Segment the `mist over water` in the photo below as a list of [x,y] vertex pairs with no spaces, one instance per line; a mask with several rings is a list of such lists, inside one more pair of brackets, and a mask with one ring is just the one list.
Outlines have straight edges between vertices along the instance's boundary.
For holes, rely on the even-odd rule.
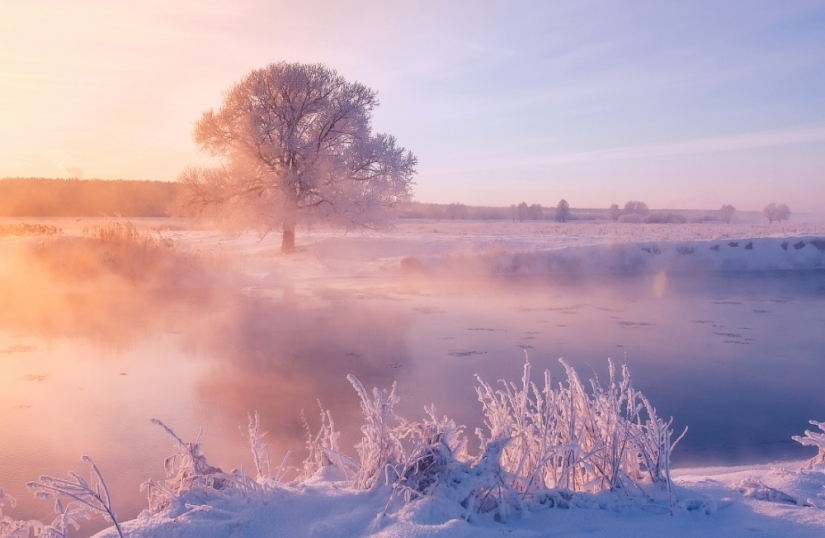
[[[319,405],[332,411],[345,453],[355,453],[360,415],[357,397],[345,376],[352,373],[367,387],[399,385],[401,415],[418,418],[427,403],[472,431],[482,419],[473,378],[519,380],[527,356],[537,377],[546,367],[559,382],[563,379],[558,357],[565,357],[583,378],[607,376],[607,357],[628,365],[635,387],[647,395],[662,417],[674,416],[677,433],[687,424],[690,431],[674,452],[674,466],[809,458],[811,450],[789,440],[825,412],[823,344],[825,340],[825,274],[821,272],[563,277],[440,278],[408,274],[270,281],[223,278],[204,270],[198,278],[175,284],[174,251],[160,269],[131,276],[116,264],[90,277],[75,266],[9,250],[3,265],[0,324],[0,415],[5,433],[0,440],[0,484],[21,502],[14,516],[46,518],[52,506],[31,499],[23,484],[43,474],[64,477],[69,469],[86,474],[80,455],[92,455],[111,485],[119,518],[133,518],[146,504],[137,486],[148,478],[163,479],[162,459],[172,452],[171,440],[148,419],[160,418],[186,440],[194,440],[202,425],[204,453],[212,464],[227,469],[253,466],[243,430],[249,412],[259,411],[275,467],[289,450],[287,464],[300,468],[308,428],[317,431]],[[87,262],[97,267],[97,252]],[[83,534],[97,527],[86,523]]]

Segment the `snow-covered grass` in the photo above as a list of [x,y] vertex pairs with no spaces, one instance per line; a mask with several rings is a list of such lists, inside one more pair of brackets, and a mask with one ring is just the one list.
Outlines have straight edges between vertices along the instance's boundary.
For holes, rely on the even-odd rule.
[[[445,221],[402,219],[389,229],[344,233],[319,227],[298,230],[296,234],[297,254],[287,257],[279,254],[280,238],[275,234],[262,239],[254,233],[228,237],[207,230],[176,233],[182,244],[193,246],[220,244],[225,253],[244,256],[248,268],[259,274],[277,274],[278,278],[296,280],[333,276],[364,276],[394,274],[403,269],[438,275],[458,275],[582,273],[630,273],[634,272],[795,269],[822,268],[825,255],[812,241],[825,240],[825,222],[792,222],[756,224],[696,223],[682,224],[628,224],[600,221],[559,223],[547,221]],[[800,240],[806,244],[800,249],[793,248]]]
[[[484,428],[476,431],[480,441],[479,454],[470,455],[464,429],[429,407],[421,421],[411,421],[395,414],[396,389],[367,391],[355,377],[348,377],[361,401],[363,421],[354,459],[341,450],[330,411],[322,410],[320,433],[309,438],[309,455],[297,479],[285,481],[284,464],[274,476],[269,473],[268,454],[257,414],[249,417],[249,438],[256,466],[254,478],[241,468],[226,472],[209,464],[197,441],[186,442],[160,420],[152,420],[172,439],[176,452],[165,460],[166,480],[145,482],[150,506],[136,520],[118,523],[103,476],[88,456],[83,458],[93,467],[91,483],[70,472],[71,481],[44,476],[28,485],[39,498],[56,500],[57,519],[49,525],[34,521],[18,521],[0,512],[0,537],[69,536],[69,527],[97,514],[114,524],[98,536],[156,537],[225,536],[493,536],[505,531],[517,536],[543,536],[549,528],[605,536],[652,535],[689,536],[699,534],[721,536],[757,525],[766,517],[779,535],[815,535],[825,527],[825,474],[817,457],[799,470],[757,468],[708,472],[704,478],[687,469],[671,476],[672,429],[643,395],[634,390],[626,367],[617,375],[611,362],[608,382],[591,379],[587,390],[572,367],[564,363],[568,380],[555,386],[546,371],[541,388],[532,382],[530,362],[526,362],[521,383],[501,381],[498,389],[478,377],[477,393],[485,416]],[[822,435],[808,432],[795,440],[823,448]],[[0,510],[11,498],[0,490]]]
[[81,521],[90,519],[96,515],[102,516],[109,522],[113,524],[113,528],[119,537],[123,538],[123,534],[112,505],[110,493],[103,477],[99,469],[89,456],[83,456],[82,460],[91,466],[91,480],[87,481],[73,471],[69,473],[69,480],[44,475],[37,481],[29,482],[27,486],[37,499],[55,500],[54,510],[57,515],[49,525],[36,520],[15,520],[2,514],[3,501],[7,498],[13,507],[16,501],[0,489],[0,537],[19,538],[28,538],[32,532],[35,536],[47,536],[51,538],[68,538],[71,528],[79,529]]
[[7,224],[0,224],[0,237],[40,236],[48,236],[61,233],[62,229],[52,225],[36,223],[14,222]]
[[124,221],[85,228],[80,236],[63,235],[38,241],[31,246],[31,255],[57,278],[72,281],[82,281],[114,277],[143,285],[165,287],[187,285],[201,286],[205,284],[211,271],[223,263],[219,256],[201,252],[195,253],[182,249],[168,236],[155,231],[144,230],[130,222]]

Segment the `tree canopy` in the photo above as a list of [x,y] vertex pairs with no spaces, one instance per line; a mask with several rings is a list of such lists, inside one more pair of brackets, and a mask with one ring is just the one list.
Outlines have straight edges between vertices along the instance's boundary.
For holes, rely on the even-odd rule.
[[561,199],[557,205],[556,210],[556,220],[560,222],[565,222],[570,216],[570,207],[568,202],[564,199]]
[[194,140],[201,149],[220,159],[220,165],[211,168],[190,167],[178,178],[183,187],[182,206],[192,215],[214,217],[242,228],[253,228],[264,234],[278,230],[283,231],[282,251],[293,251],[295,225],[308,222],[326,222],[346,227],[377,224],[385,218],[388,208],[411,198],[411,187],[417,161],[412,153],[396,145],[395,138],[387,134],[372,134],[371,113],[378,104],[376,93],[360,83],[348,82],[335,71],[321,64],[281,63],[253,71],[228,90],[219,109],[206,111],[195,125]]
[[642,215],[646,215],[650,213],[650,211],[646,203],[640,201],[635,200],[627,201],[621,214],[632,215],[630,214]]
[[722,222],[730,223],[734,218],[736,211],[735,207],[731,205],[722,205],[719,211],[719,217]]
[[786,204],[782,203],[783,204],[769,203],[763,210],[763,215],[769,219],[769,223],[771,223],[775,220],[779,221],[786,220],[790,217],[790,209]]

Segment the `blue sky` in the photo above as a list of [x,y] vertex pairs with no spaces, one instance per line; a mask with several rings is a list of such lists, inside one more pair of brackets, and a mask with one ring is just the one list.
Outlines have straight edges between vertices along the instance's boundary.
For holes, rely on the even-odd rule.
[[759,209],[770,201],[786,202],[796,211],[824,211],[825,182],[825,2],[694,1],[678,2],[289,2],[15,2],[0,0],[0,176],[67,176],[82,170],[83,177],[174,179],[186,164],[203,161],[190,139],[192,126],[203,110],[219,105],[222,92],[252,69],[277,61],[322,62],[378,91],[381,104],[373,119],[376,130],[393,134],[420,158],[415,196],[422,201],[504,205],[524,201],[554,206],[563,197],[575,207],[601,207],[640,198],[652,207],[713,208],[730,203],[741,209]]

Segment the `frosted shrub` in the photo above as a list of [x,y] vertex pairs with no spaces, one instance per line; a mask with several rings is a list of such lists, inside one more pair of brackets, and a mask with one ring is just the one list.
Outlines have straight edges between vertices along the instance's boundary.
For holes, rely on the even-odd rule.
[[61,281],[89,281],[113,277],[129,283],[153,287],[201,285],[215,278],[219,270],[226,269],[226,261],[207,252],[191,252],[177,247],[173,240],[159,233],[141,229],[129,222],[114,222],[108,224],[84,229],[82,236],[57,235],[39,240],[32,248],[31,253],[36,261]]
[[28,538],[31,530],[36,536],[44,534],[45,528],[41,522],[37,521],[31,521],[15,520],[8,516],[3,515],[3,508],[7,501],[12,507],[16,506],[16,500],[10,495],[0,488],[0,538]]
[[261,482],[269,478],[271,470],[270,457],[268,446],[262,443],[265,433],[260,433],[260,418],[257,410],[254,415],[249,415],[249,419],[248,430],[253,459],[257,474],[257,480]]
[[501,381],[501,388],[496,389],[477,376],[477,393],[482,406],[485,429],[477,429],[481,453],[475,458],[468,456],[463,430],[446,417],[438,419],[433,408],[425,409],[428,416],[421,422],[411,422],[392,416],[392,406],[397,402],[394,385],[390,392],[375,390],[372,399],[354,377],[349,378],[361,397],[366,423],[362,428],[364,437],[358,447],[362,457],[356,488],[374,487],[382,471],[407,502],[428,495],[443,495],[459,504],[466,510],[465,517],[476,512],[491,512],[499,519],[505,519],[510,512],[522,510],[531,503],[567,505],[577,495],[608,490],[639,491],[645,483],[669,492],[671,506],[675,502],[670,475],[670,455],[673,448],[671,422],[661,419],[645,396],[633,389],[627,368],[622,366],[620,377],[610,360],[608,384],[604,386],[597,380],[590,380],[588,389],[571,366],[562,360],[568,381],[554,388],[548,370],[541,389],[531,381],[531,364],[525,363],[521,384]]
[[529,362],[525,364],[521,386],[503,381],[501,389],[496,390],[479,378],[477,392],[482,405],[487,433],[477,430],[484,451],[491,443],[500,446],[500,463],[509,491],[517,492],[521,500],[540,499],[546,491],[559,489],[580,492],[625,489],[644,483],[660,484],[671,492],[670,455],[673,447],[671,421],[663,421],[643,395],[632,388],[627,367],[622,367],[621,379],[617,378],[613,362],[609,363],[609,383],[605,388],[596,380],[591,380],[589,393],[571,366],[562,360],[567,376],[567,385],[553,388],[549,372],[544,372],[544,386],[540,389],[530,381],[531,369]]
[[32,532],[35,536],[46,536],[52,538],[67,538],[70,527],[78,530],[80,521],[87,520],[96,515],[100,515],[112,523],[119,536],[123,538],[123,534],[112,505],[108,488],[99,469],[89,456],[83,456],[83,461],[89,463],[92,469],[90,482],[73,472],[69,472],[70,480],[56,478],[45,475],[40,477],[39,481],[26,483],[37,499],[54,500],[57,516],[49,526],[35,520],[23,521],[4,516],[1,510],[6,500],[14,507],[15,499],[0,489],[0,538],[28,538]]
[[338,471],[339,475],[346,480],[354,478],[360,466],[354,461],[340,452],[338,445],[340,434],[336,429],[330,411],[324,410],[319,401],[321,426],[317,434],[313,436],[305,417],[304,422],[307,432],[307,444],[308,456],[304,463],[303,477],[306,479],[314,475],[319,471],[326,468],[332,468]]
[[[147,490],[150,511],[156,512],[169,507],[182,508],[194,494],[208,495],[219,492],[224,494],[259,495],[265,491],[263,484],[264,478],[259,481],[254,480],[241,469],[226,473],[219,468],[210,465],[200,450],[200,432],[195,442],[184,442],[174,431],[159,420],[153,418],[151,422],[161,427],[175,441],[176,453],[166,458],[164,465],[166,477],[162,484],[150,479],[141,485],[141,491]],[[253,421],[250,425],[250,438],[252,442],[254,455],[261,460],[255,463],[260,465],[259,474],[263,468],[263,454],[269,452],[259,444],[261,435],[257,432],[257,423]]]
[[445,416],[441,419],[437,418],[434,406],[425,407],[426,417],[422,422],[413,422],[403,421],[396,429],[398,438],[407,440],[411,446],[400,468],[393,491],[402,492],[407,503],[418,496],[434,494],[437,488],[448,483],[448,477],[459,469],[459,462],[467,459],[466,450],[466,438],[463,434],[463,429]]
[[49,476],[41,476],[38,482],[30,482],[26,485],[34,494],[36,498],[55,501],[55,511],[58,515],[51,525],[43,528],[42,533],[47,536],[65,538],[68,534],[69,526],[79,529],[79,520],[89,519],[94,515],[100,515],[113,524],[118,534],[122,538],[123,534],[119,523],[113,510],[110,495],[104,479],[98,468],[89,456],[83,456],[83,461],[89,463],[92,469],[91,479],[89,483],[74,472],[69,473],[71,480],[60,479]]
[[823,433],[806,430],[803,436],[792,436],[793,440],[806,446],[813,446],[819,449],[818,454],[809,460],[804,467],[804,469],[811,470],[820,467],[825,467],[825,422],[819,422],[812,420],[809,423],[818,427]]
[[349,375],[347,378],[356,390],[361,400],[361,408],[364,415],[364,423],[361,427],[362,439],[356,447],[360,457],[360,466],[354,478],[354,486],[359,489],[369,489],[379,484],[381,475],[385,476],[385,483],[393,483],[397,476],[396,468],[403,459],[403,450],[397,431],[393,426],[393,407],[400,400],[396,395],[396,386],[395,382],[389,392],[374,387],[372,400],[362,385],[355,376]]

